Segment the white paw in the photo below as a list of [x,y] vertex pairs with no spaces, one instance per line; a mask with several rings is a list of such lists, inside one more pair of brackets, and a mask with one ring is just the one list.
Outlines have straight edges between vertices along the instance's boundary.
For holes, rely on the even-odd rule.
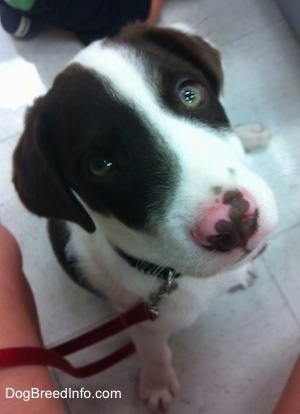
[[141,399],[145,401],[151,413],[166,412],[170,409],[172,401],[178,392],[180,387],[175,371],[171,366],[166,369],[155,368],[150,366],[142,369],[141,373],[139,390]]
[[238,272],[237,283],[230,290],[229,288],[229,292],[233,293],[237,291],[246,289],[252,286],[255,282],[257,278],[257,275],[253,266],[252,263],[250,263],[241,268],[239,274]]
[[242,142],[243,146],[246,151],[251,151],[257,149],[266,145],[270,141],[271,137],[271,132],[265,127],[261,124],[257,123],[258,124],[252,124],[242,125],[234,128],[236,133]]

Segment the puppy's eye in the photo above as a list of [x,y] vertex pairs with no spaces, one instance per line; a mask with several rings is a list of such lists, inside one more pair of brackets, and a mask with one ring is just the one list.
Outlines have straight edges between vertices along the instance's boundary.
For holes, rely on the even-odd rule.
[[95,176],[100,178],[104,178],[106,177],[112,172],[113,168],[113,164],[112,162],[101,157],[95,157],[97,156],[90,158],[89,165],[89,170],[91,174]]
[[198,83],[194,82],[190,82],[192,83],[185,83],[181,85],[180,85],[178,93],[180,100],[184,105],[186,107],[190,109],[195,109],[202,105],[206,102],[207,96],[206,90]]

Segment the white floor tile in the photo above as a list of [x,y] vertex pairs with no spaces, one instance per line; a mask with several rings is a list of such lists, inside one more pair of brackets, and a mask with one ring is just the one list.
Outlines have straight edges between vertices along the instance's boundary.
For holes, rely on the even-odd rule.
[[298,112],[300,83],[298,74],[300,69],[300,48],[285,21],[280,21],[271,25],[263,27],[246,37],[238,38],[234,41],[220,46],[224,58],[225,76],[225,91],[224,95],[227,110],[233,123],[240,122],[254,122],[258,120],[267,124],[275,132],[282,132],[282,128],[286,128],[286,123],[298,120]]
[[178,360],[183,382],[179,406],[174,409],[174,414],[184,413],[184,407],[191,406],[191,413],[204,413],[259,414],[270,413],[275,404],[281,390],[299,350],[299,334],[297,325],[273,283],[264,265],[260,261],[257,267],[259,278],[254,286],[244,291],[225,295],[207,314],[202,316],[195,326],[174,338],[175,349],[179,355]]
[[273,0],[233,0],[229,1],[209,0],[196,0],[192,1],[170,0],[165,3],[160,24],[164,24],[178,22],[183,22],[191,26],[192,29],[206,36],[219,46],[227,43],[249,34],[264,27],[269,24],[282,20],[282,16]]
[[43,83],[48,87],[50,87],[54,78],[66,65],[82,47],[81,43],[71,34],[64,32],[51,29],[46,30],[38,36],[29,41],[20,40],[16,40],[14,44],[18,54],[27,61],[35,65],[37,70],[41,77]]

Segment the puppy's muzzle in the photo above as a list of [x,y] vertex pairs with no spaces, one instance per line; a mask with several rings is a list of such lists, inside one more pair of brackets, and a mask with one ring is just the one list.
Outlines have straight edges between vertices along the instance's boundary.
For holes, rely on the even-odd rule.
[[196,243],[207,250],[219,252],[229,252],[237,248],[241,248],[247,252],[249,250],[247,246],[250,239],[256,232],[258,228],[258,220],[259,212],[256,201],[246,190],[232,190],[225,192],[222,196],[205,207],[206,212],[194,227],[191,233],[193,238]]

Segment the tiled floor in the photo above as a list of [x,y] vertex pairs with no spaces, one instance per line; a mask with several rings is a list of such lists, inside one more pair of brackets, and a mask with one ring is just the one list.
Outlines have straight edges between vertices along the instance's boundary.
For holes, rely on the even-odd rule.
[[[273,0],[170,0],[165,3],[162,19],[163,23],[183,21],[210,38],[222,50],[226,72],[225,101],[228,113],[233,123],[261,121],[272,129],[273,139],[267,148],[249,156],[249,161],[272,185],[278,200],[281,220],[276,234],[271,237],[268,250],[257,263],[259,278],[255,285],[247,291],[225,295],[192,327],[173,337],[174,359],[182,384],[182,389],[172,409],[171,414],[270,414],[300,348],[300,274],[299,270],[300,228],[300,75],[300,48]],[[16,235],[21,245],[25,262],[25,269],[34,290],[46,344],[52,344],[93,325],[108,317],[113,312],[109,306],[69,281],[58,266],[48,245],[43,221],[32,216],[20,205],[11,183],[11,155],[21,130],[24,109],[34,96],[50,85],[54,76],[81,47],[72,36],[49,31],[30,41],[15,41],[0,29],[0,187],[0,218]],[[56,373],[57,387],[84,388],[90,390],[121,390],[122,398],[118,400],[72,399],[66,401],[70,413],[147,413],[137,396],[138,361],[135,355],[105,372],[85,380],[75,380],[59,372]],[[104,344],[91,349],[88,358],[110,349],[111,344]]]

